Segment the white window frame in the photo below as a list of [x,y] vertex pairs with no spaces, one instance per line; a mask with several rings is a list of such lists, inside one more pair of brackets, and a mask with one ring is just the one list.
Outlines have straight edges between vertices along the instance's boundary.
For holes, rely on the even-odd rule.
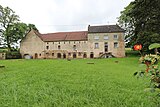
[[99,40],[99,36],[94,36],[94,40]]
[[95,45],[94,43],[95,47],[94,45],[95,49],[99,49],[99,43],[95,43]]
[[108,40],[109,38],[109,36],[108,35],[104,35],[104,40]]
[[[119,46],[118,42],[114,42],[114,48],[118,48]],[[116,44],[118,45],[115,45]]]
[[[113,35],[114,40],[115,39],[118,39],[118,35],[114,34],[116,35]],[[115,36],[116,36],[116,37],[115,38]]]

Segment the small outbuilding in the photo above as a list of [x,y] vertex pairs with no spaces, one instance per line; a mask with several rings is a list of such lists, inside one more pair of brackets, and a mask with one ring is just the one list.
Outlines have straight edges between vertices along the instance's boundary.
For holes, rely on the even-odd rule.
[[6,53],[4,52],[0,52],[0,60],[2,60],[6,59]]

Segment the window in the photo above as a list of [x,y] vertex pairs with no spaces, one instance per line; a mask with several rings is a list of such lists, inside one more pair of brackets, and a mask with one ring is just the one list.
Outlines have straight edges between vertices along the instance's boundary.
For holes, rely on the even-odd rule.
[[118,39],[118,35],[114,35],[114,39]]
[[118,48],[118,42],[114,42],[114,48]]
[[54,45],[54,42],[53,43]]
[[73,45],[73,50],[76,50],[76,45]]
[[109,38],[106,34],[104,37],[104,40],[108,40]]
[[65,45],[65,42],[64,43]]
[[68,56],[71,56],[71,53],[68,53]]
[[95,49],[98,49],[99,48],[99,44],[97,43],[95,43]]
[[79,42],[80,44],[80,41]]
[[47,44],[49,44],[48,41]]
[[69,43],[70,45],[70,40]]
[[105,52],[108,52],[108,43],[106,42],[105,41],[104,46]]
[[46,46],[47,51],[49,48],[49,46]]
[[94,36],[95,41],[96,40],[99,40],[99,36]]
[[58,47],[59,50],[61,48],[59,44]]
[[60,42],[59,43],[60,45]]
[[75,45],[75,40],[74,43]]

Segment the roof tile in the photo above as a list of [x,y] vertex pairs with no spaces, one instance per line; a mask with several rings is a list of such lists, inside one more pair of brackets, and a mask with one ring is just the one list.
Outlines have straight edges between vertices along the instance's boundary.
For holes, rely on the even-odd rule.
[[114,33],[119,32],[124,32],[124,29],[123,29],[117,25],[104,25],[102,26],[88,26],[88,33],[113,33],[116,32]]
[[49,41],[47,42],[52,41],[74,41],[72,40],[78,41],[82,41],[82,40],[86,41],[87,39],[87,33],[89,32],[85,31],[81,31],[77,32],[63,32],[55,33],[41,34],[40,37],[41,37],[43,41]]

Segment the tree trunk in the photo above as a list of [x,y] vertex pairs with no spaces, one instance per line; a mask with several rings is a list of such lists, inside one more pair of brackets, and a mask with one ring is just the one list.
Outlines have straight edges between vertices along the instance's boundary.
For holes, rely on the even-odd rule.
[[8,35],[5,36],[7,36],[6,39],[8,51],[10,52],[11,50],[10,40],[8,39],[10,39]]
[[7,44],[8,49],[9,53],[11,51],[11,47],[10,44]]

